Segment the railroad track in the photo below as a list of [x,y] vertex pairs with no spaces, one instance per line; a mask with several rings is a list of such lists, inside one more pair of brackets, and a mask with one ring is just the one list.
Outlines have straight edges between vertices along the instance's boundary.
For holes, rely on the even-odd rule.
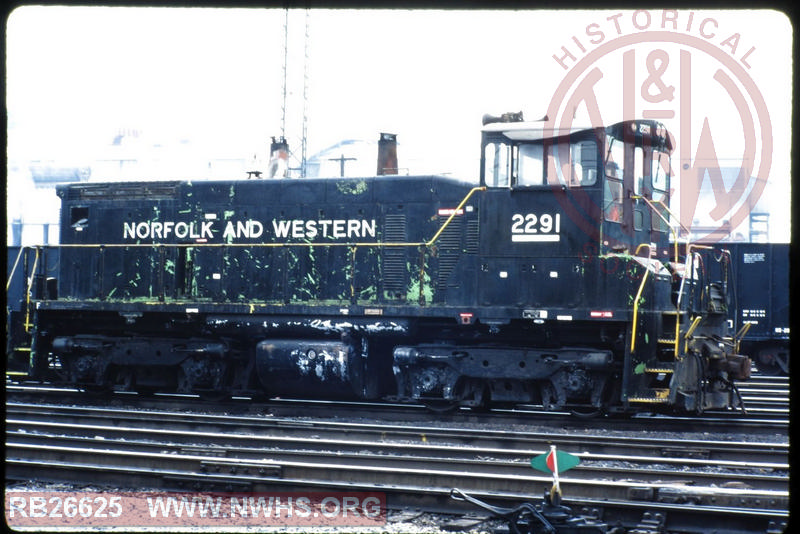
[[[663,463],[701,462],[749,462],[771,468],[788,463],[788,444],[773,441],[762,443],[681,439],[678,445],[673,439],[643,438],[625,434],[621,436],[557,433],[550,429],[524,428],[524,434],[519,430],[493,430],[485,427],[473,428],[390,425],[386,423],[368,423],[289,419],[272,417],[158,411],[120,408],[11,403],[6,404],[7,424],[30,428],[26,432],[39,432],[46,428],[78,435],[93,430],[108,438],[128,438],[143,435],[162,435],[186,443],[202,443],[211,439],[251,439],[251,433],[263,441],[274,440],[274,447],[281,448],[301,440],[310,440],[309,445],[329,444],[337,452],[349,447],[358,450],[368,447],[407,449],[419,443],[439,454],[434,447],[469,446],[468,457],[476,454],[508,461],[522,456],[540,454],[554,441],[576,448],[588,459],[602,460],[617,457],[654,458]],[[204,432],[194,432],[202,426]],[[340,440],[344,434],[349,440]]]
[[[704,432],[711,430],[757,434],[787,434],[789,417],[788,379],[779,379],[757,384],[753,389],[743,392],[746,402],[762,398],[760,406],[748,407],[747,415],[740,412],[707,412],[703,417],[644,413],[631,418],[619,417],[583,418],[560,412],[546,412],[535,406],[521,406],[514,409],[495,409],[488,412],[478,412],[464,408],[454,412],[437,414],[435,420],[455,424],[532,425],[605,429],[612,425],[614,429],[634,431],[651,428],[664,430]],[[340,402],[282,399],[257,401],[247,398],[236,398],[221,402],[203,401],[195,396],[159,394],[145,397],[132,393],[115,393],[109,396],[98,397],[72,389],[22,384],[6,384],[7,400],[18,402],[46,402],[92,406],[132,407],[168,411],[208,411],[214,413],[267,413],[279,417],[329,417],[375,419],[383,421],[420,422],[430,421],[433,416],[424,406],[382,403]]]
[[765,530],[765,523],[780,522],[788,509],[788,445],[784,442],[753,443],[683,439],[624,435],[580,435],[574,432],[473,429],[445,424],[430,426],[287,419],[272,416],[181,413],[135,409],[7,402],[6,439],[6,479],[120,485],[180,490],[209,488],[244,491],[330,489],[387,492],[394,507],[414,505],[428,510],[451,511],[461,506],[448,497],[452,488],[504,503],[529,499],[551,485],[552,480],[530,469],[529,459],[548,450],[550,443],[579,456],[583,463],[562,477],[562,487],[572,502],[591,509],[613,510],[618,518],[628,513],[633,521],[645,511],[667,513],[677,523],[702,510],[707,518],[720,513]]
[[750,380],[739,385],[739,390],[749,411],[757,410],[768,411],[788,410],[789,400],[789,381],[788,377],[783,377],[760,375],[754,375]]

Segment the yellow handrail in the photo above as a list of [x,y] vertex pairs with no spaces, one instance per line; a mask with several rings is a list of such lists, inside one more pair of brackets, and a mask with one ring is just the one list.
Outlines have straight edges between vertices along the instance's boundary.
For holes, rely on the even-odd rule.
[[[674,342],[674,358],[677,359],[679,355],[680,329],[680,312],[682,305],[683,294],[687,278],[694,269],[694,256],[691,250],[691,244],[687,244],[686,256],[685,259],[683,273],[681,277],[681,282],[676,300],[676,318]],[[692,273],[691,278],[694,278]]]
[[664,208],[670,216],[675,219],[679,227],[688,235],[690,234],[689,230],[684,226],[676,216],[662,200],[653,201],[642,195],[630,195],[633,200],[642,199],[660,219],[665,222],[670,229],[673,236],[674,248],[674,260],[677,264],[679,258],[678,249],[678,235],[676,229],[670,223],[668,218],[664,217],[662,213],[657,209],[655,208],[654,204],[657,204]]
[[485,191],[487,188],[484,186],[480,187],[476,187],[472,188],[464,198],[452,212],[448,218],[432,238],[424,246],[431,246],[439,237],[444,230],[463,207],[471,196],[478,191]]
[[636,332],[637,328],[638,316],[639,301],[648,276],[651,270],[647,269],[643,277],[636,296],[635,300],[633,304],[633,322],[631,340],[631,346],[630,351],[632,354],[635,350]]
[[685,334],[684,333],[685,343],[684,352],[688,352],[688,341],[691,337],[696,329],[699,325],[703,318],[702,316],[696,316],[689,328],[687,330]]
[[634,256],[638,256],[640,249],[644,247],[648,248],[648,258],[652,258],[653,256],[653,252],[652,247],[650,243],[642,243],[637,246],[637,247],[634,253]]
[[747,321],[738,332],[734,335],[733,342],[734,340],[735,353],[739,354],[740,348],[740,343],[744,336],[746,335],[753,323]]

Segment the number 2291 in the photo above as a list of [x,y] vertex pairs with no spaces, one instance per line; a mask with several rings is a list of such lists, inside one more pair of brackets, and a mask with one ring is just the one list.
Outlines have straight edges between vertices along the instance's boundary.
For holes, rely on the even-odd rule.
[[556,233],[560,233],[560,214],[553,215],[546,213],[537,216],[536,214],[530,213],[524,215],[516,213],[512,217],[512,225],[511,229],[512,233],[517,234]]

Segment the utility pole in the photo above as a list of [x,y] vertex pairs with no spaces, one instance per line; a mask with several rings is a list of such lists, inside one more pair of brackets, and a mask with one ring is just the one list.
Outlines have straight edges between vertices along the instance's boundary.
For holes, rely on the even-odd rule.
[[[297,44],[297,37],[290,38],[290,11],[287,7],[284,14],[283,73],[282,85],[281,130],[281,138],[287,140],[289,146],[297,146],[297,133],[296,122],[298,106],[298,102],[290,97],[294,94],[290,87],[297,87],[298,75],[297,70],[292,68],[289,63],[290,59],[289,49],[292,44]],[[301,118],[299,143],[300,149],[299,161],[294,152],[289,153],[290,161],[289,170],[299,171],[299,177],[304,178],[306,174],[307,152],[308,92],[309,36],[309,29],[310,13],[307,8],[304,15],[303,52],[303,71],[302,114]],[[294,136],[289,134],[294,131]],[[300,48],[295,46],[295,50]]]
[[345,177],[345,161],[353,161],[357,159],[353,157],[346,157],[342,154],[339,158],[328,158],[329,161],[338,161],[340,164],[340,177]]

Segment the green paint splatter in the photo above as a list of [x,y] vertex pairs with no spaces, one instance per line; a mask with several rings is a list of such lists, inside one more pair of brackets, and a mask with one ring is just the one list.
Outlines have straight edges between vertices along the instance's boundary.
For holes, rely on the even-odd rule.
[[366,192],[368,188],[366,181],[362,180],[356,181],[343,181],[337,182],[337,188],[342,194],[357,195],[362,194]]
[[410,303],[418,304],[420,299],[420,284],[422,284],[422,297],[426,303],[432,302],[433,296],[433,288],[431,284],[431,279],[429,273],[429,267],[426,260],[424,267],[424,271],[421,282],[420,277],[420,273],[419,266],[407,264],[407,268],[410,274],[410,282],[407,288],[407,297]]

